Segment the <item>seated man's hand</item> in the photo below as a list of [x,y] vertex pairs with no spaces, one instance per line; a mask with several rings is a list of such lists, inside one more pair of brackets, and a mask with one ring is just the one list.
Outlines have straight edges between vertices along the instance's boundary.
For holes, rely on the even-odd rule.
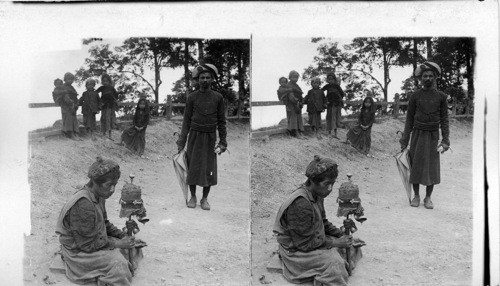
[[136,238],[134,247],[139,248],[141,248],[147,246],[147,243],[141,240],[142,239],[137,239]]
[[131,236],[125,236],[125,237],[115,242],[115,246],[116,248],[129,249],[134,247],[135,245],[135,237]]
[[341,237],[336,239],[334,242],[334,247],[343,248],[347,248],[351,246],[352,246],[353,240],[352,236],[350,235],[345,235]]

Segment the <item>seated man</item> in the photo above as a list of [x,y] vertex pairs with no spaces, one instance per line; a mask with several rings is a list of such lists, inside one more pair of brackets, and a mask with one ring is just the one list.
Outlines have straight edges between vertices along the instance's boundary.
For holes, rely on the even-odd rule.
[[90,167],[88,174],[90,181],[80,190],[74,194],[62,209],[58,219],[56,229],[61,245],[62,256],[66,266],[66,276],[74,283],[83,284],[96,281],[99,285],[130,285],[132,277],[131,265],[119,249],[133,249],[136,242],[133,237],[128,236],[108,221],[104,202],[114,193],[115,187],[120,176],[120,169],[118,164],[111,160],[104,160],[98,157],[96,162]]
[[273,230],[277,235],[277,240],[279,244],[279,254],[283,263],[283,275],[289,282],[298,284],[305,282],[314,281],[314,285],[347,285],[348,272],[346,268],[347,263],[341,255],[338,248],[350,248],[353,267],[361,254],[361,249],[352,247],[354,239],[349,235],[344,235],[343,231],[337,228],[326,219],[323,201],[330,193],[338,175],[337,164],[331,159],[315,156],[314,160],[309,164],[306,171],[307,181],[295,191],[291,195],[282,205],[278,211]]

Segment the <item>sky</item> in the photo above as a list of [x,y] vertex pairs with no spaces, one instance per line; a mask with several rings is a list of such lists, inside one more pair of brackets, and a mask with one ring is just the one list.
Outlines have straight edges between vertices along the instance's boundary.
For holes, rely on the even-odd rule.
[[[252,101],[273,101],[277,100],[276,91],[279,88],[278,79],[282,76],[288,77],[288,73],[292,70],[296,70],[302,76],[305,69],[313,63],[314,56],[318,55],[317,47],[323,42],[313,43],[311,41],[311,37],[296,38],[266,37],[252,37],[252,44],[253,49],[252,58]],[[286,117],[284,106],[267,106],[263,107],[252,107],[252,128],[253,130],[278,124],[280,120]],[[402,82],[412,74],[412,66],[402,68],[396,67],[391,67],[390,72],[391,82],[388,88],[388,100],[392,101],[394,94],[401,92]],[[350,43],[353,38],[328,39],[328,41],[335,42],[339,42],[339,46]],[[299,78],[298,84],[305,93],[311,88],[310,84]],[[383,80],[383,71],[374,66],[374,75],[381,83]],[[341,87],[345,88],[345,83],[341,83]]]

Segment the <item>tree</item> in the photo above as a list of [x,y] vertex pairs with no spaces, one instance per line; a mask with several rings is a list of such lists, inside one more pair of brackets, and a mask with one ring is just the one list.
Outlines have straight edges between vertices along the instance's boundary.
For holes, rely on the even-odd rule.
[[[115,49],[110,49],[109,44],[97,44],[99,45],[94,45],[89,48],[89,57],[85,59],[83,66],[78,69],[75,74],[75,77],[77,85],[81,85],[89,78],[100,77],[102,74],[107,73],[111,76],[113,83],[118,92],[120,101],[124,100],[127,98],[134,97],[140,94],[152,92],[150,86],[138,83],[133,77],[131,78],[129,74],[121,72],[120,73],[117,67],[123,60],[122,55]],[[85,41],[89,44],[96,41],[92,40],[93,41]],[[131,108],[125,108],[126,111]]]
[[[205,53],[204,62],[214,64],[219,70],[220,75],[219,82],[223,90],[221,93],[225,96],[228,101],[231,101],[232,94],[231,89],[235,79],[238,83],[238,94],[234,109],[237,109],[240,104],[247,102],[248,104],[249,92],[249,84],[250,44],[249,40],[206,40],[203,52]],[[244,106],[247,111],[250,106]]]
[[[306,68],[303,75],[303,79],[308,81],[313,77],[321,75],[325,75],[329,72],[335,72],[339,75],[341,80],[346,83],[345,89],[346,97],[349,100],[363,96],[365,88],[376,92],[384,91],[384,86],[373,74],[373,68],[372,61],[369,54],[373,56],[375,51],[373,48],[374,43],[370,39],[370,45],[368,46],[363,38],[356,38],[351,44],[339,47],[338,42],[324,42],[318,46],[318,55],[313,58],[313,64]],[[313,38],[311,42],[320,42],[322,38]]]
[[466,97],[472,100],[474,97],[474,82],[473,78],[475,58],[475,40],[472,38],[436,38],[434,42],[434,51],[433,61],[440,65],[442,71],[442,75],[438,83],[438,87],[444,90],[451,88],[458,88],[464,86],[465,81],[467,84],[467,95]]
[[[155,97],[155,102],[159,103],[159,88],[162,83],[160,73],[163,68],[167,67],[172,68],[178,65],[177,57],[173,56],[175,54],[173,48],[174,40],[170,38],[128,38],[122,47],[126,55],[121,65],[118,66],[118,71],[123,72],[130,73],[147,83],[153,90]],[[154,73],[154,85],[144,78],[144,66],[149,67]]]
[[[110,49],[109,44],[94,45],[89,48],[89,57],[85,60],[84,64],[77,72],[77,81],[81,82],[90,77],[99,76],[104,73],[111,74],[119,86],[123,86],[122,92],[126,93],[130,96],[134,96],[138,92],[135,87],[144,85],[150,88],[143,87],[139,92],[152,91],[154,95],[155,101],[158,104],[159,94],[159,89],[162,83],[160,73],[163,68],[168,67],[175,67],[177,64],[177,57],[171,57],[175,54],[173,50],[173,40],[169,38],[130,38],[125,40],[121,46]],[[145,74],[146,68],[155,75],[152,81]],[[137,79],[143,84],[126,84],[133,79]],[[89,40],[84,40],[84,44],[90,44],[95,41]]]
[[186,92],[191,92],[190,75],[190,66],[194,66],[197,62],[193,55],[200,52],[195,46],[197,39],[185,38],[179,38],[177,39],[172,39],[173,45],[173,52],[171,56],[171,67],[173,68],[182,67],[184,70],[184,74],[183,78],[185,82],[184,83],[184,87]]

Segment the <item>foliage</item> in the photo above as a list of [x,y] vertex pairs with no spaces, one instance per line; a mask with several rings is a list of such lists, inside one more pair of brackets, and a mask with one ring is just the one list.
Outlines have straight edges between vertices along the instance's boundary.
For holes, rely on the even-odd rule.
[[[227,102],[236,106],[243,102],[247,102],[247,113],[249,107],[248,103],[249,95],[249,40],[206,40],[186,38],[129,38],[124,40],[122,45],[112,48],[98,38],[90,38],[82,40],[83,44],[89,46],[89,55],[85,60],[83,64],[76,72],[76,84],[81,85],[89,78],[99,79],[102,74],[106,73],[110,75],[119,94],[119,101],[132,101],[145,93],[149,98],[154,97],[154,101],[158,103],[160,88],[163,83],[160,72],[166,68],[184,67],[184,75],[173,84],[173,102],[185,102],[186,94],[193,90],[195,84],[191,81],[190,68],[199,63],[209,62],[218,67],[221,75],[217,84],[214,88],[223,94]],[[239,89],[237,96],[233,90],[233,86],[237,81]],[[132,108],[125,108],[124,112],[129,112]],[[194,58],[198,54],[198,61]],[[202,57],[205,51],[205,58]]]
[[[212,89],[221,93],[225,100],[228,110],[229,115],[236,115],[238,106],[243,105],[242,114],[249,114],[249,62],[250,57],[249,50],[249,40],[204,40],[202,44],[204,57],[200,59],[200,63],[209,63],[215,65],[219,72],[219,76],[216,82],[213,84]],[[197,89],[197,83],[192,80],[191,75],[184,74],[181,78],[176,81],[172,89],[172,102],[184,103],[186,99],[186,94],[193,90]],[[234,91],[233,86],[238,83],[238,94]]]
[[[355,100],[363,97],[366,89],[371,90],[377,98],[387,101],[388,97],[387,91],[391,80],[390,75],[391,67],[397,66],[401,67],[412,66],[412,71],[419,64],[427,60],[431,60],[437,63],[443,70],[442,78],[438,82],[438,89],[448,93],[459,102],[471,102],[474,95],[473,75],[475,58],[475,40],[471,38],[420,38],[402,37],[378,38],[372,37],[370,38],[355,38],[348,44],[340,47],[338,42],[323,38],[312,38],[311,42],[319,44],[317,49],[318,53],[313,59],[312,64],[304,70],[303,79],[307,81],[314,77],[319,76],[325,80],[327,72],[335,72],[340,79],[348,100]],[[414,77],[410,77],[403,82],[401,100],[406,101],[410,93],[418,88],[418,83]],[[374,74],[375,69],[383,70],[383,78],[379,79]],[[356,107],[349,109],[356,111]],[[467,83],[467,89],[463,88]]]
[[[238,106],[242,105],[244,115],[249,113],[249,103],[250,94],[249,90],[250,82],[249,78],[250,52],[250,44],[249,40],[236,39],[234,40],[210,40],[206,41],[204,49],[206,53],[204,61],[214,64],[219,69],[220,76],[219,81],[221,87],[219,91],[225,98],[228,103],[228,114],[232,115],[236,113]],[[235,80],[238,84],[238,92],[237,97],[232,88]]]

